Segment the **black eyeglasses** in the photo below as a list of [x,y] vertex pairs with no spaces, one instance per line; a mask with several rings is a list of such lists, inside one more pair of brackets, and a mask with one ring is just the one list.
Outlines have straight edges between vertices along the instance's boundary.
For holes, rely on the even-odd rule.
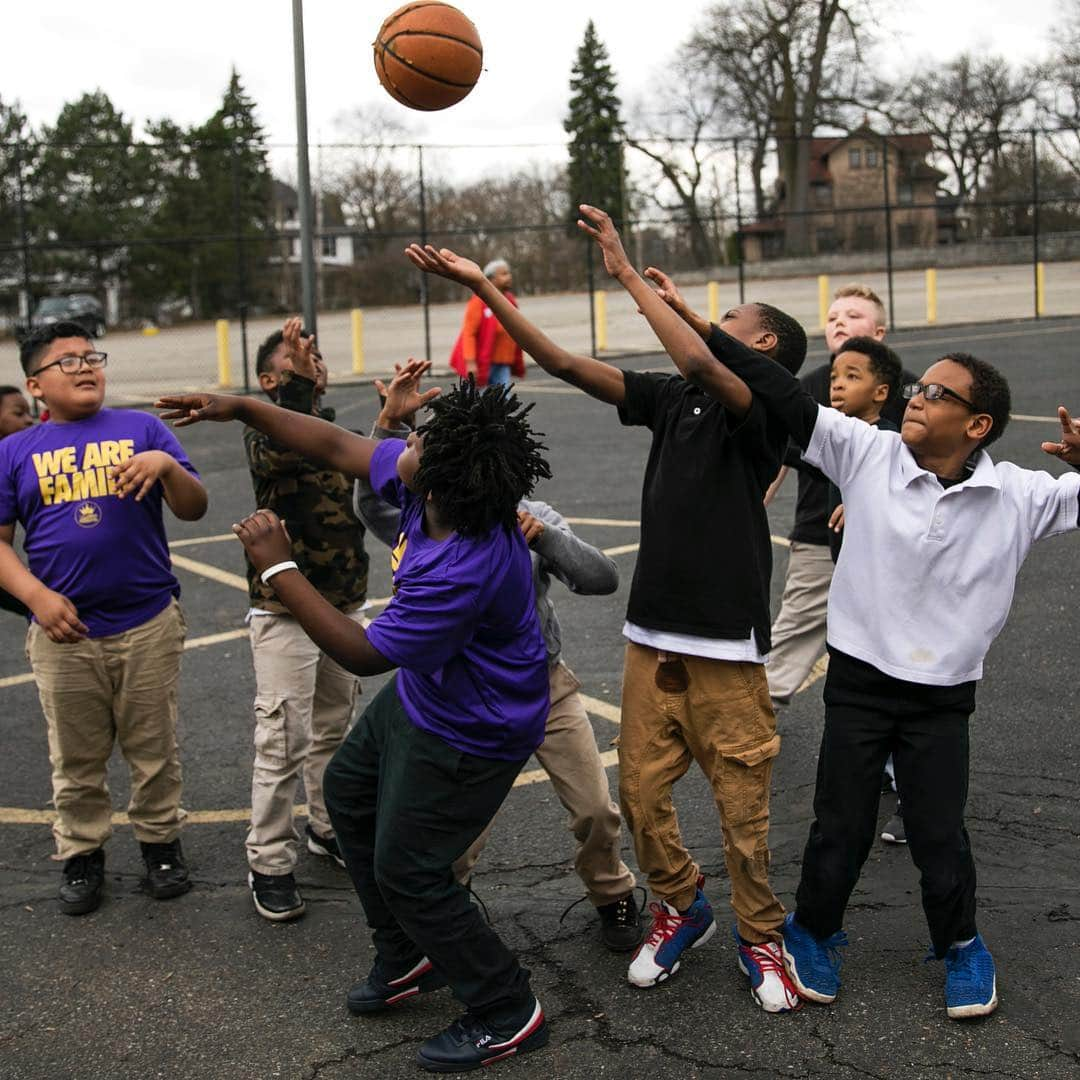
[[901,392],[903,398],[909,399],[913,398],[921,393],[927,401],[939,400],[943,398],[951,398],[964,405],[974,412],[978,411],[975,405],[951,389],[941,384],[916,382],[904,385]]
[[107,352],[92,351],[81,355],[68,355],[60,358],[35,370],[31,375],[35,376],[52,367],[59,367],[62,372],[69,375],[78,373],[82,369],[83,365],[92,370],[104,368],[107,362]]

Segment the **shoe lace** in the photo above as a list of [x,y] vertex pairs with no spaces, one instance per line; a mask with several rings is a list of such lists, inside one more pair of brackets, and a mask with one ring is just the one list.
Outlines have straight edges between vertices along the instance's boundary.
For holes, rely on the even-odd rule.
[[836,932],[829,937],[818,942],[819,946],[825,952],[827,961],[833,972],[838,973],[842,967],[843,959],[840,949],[845,948],[849,944],[846,932],[841,930]]
[[763,975],[773,974],[779,978],[789,999],[792,1003],[793,1011],[801,1008],[803,1003],[777,950],[763,946],[749,946],[753,956]]
[[470,879],[464,886],[469,894],[480,908],[482,911],[486,922],[490,925],[491,921],[489,913],[484,902],[474,889]]
[[89,855],[80,855],[72,857],[65,867],[65,877],[70,884],[83,884],[88,881],[91,862]]
[[653,902],[649,906],[653,921],[644,943],[648,946],[658,946],[666,940],[674,936],[683,924],[687,922],[688,918],[670,910],[660,903]]
[[[632,891],[613,903],[614,910],[613,921],[620,924],[628,925],[635,921],[639,913],[643,909],[647,895],[643,886],[636,886]],[[587,895],[579,898],[569,904],[563,911],[559,919],[559,926],[563,923],[569,913],[588,899]],[[634,894],[639,891],[642,895],[641,904],[636,901]]]

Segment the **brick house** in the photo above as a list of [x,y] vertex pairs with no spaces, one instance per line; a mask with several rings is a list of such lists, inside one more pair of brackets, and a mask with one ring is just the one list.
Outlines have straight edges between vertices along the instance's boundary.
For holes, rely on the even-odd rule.
[[[808,232],[810,252],[816,254],[877,250],[885,248],[885,186],[887,177],[893,248],[934,247],[939,241],[938,186],[946,175],[926,162],[933,146],[927,134],[903,134],[884,137],[866,124],[844,136],[812,138],[807,208],[811,215]],[[784,256],[785,194],[780,180],[771,216],[744,226],[742,234],[743,258],[748,262]]]

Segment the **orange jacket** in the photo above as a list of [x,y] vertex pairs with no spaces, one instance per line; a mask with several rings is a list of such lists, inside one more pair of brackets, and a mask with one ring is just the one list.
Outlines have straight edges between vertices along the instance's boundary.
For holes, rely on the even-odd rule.
[[[479,296],[474,295],[467,304],[462,328],[451,355],[450,365],[462,378],[466,377],[471,365],[475,364],[478,386],[485,386],[489,381],[491,363],[511,364],[512,374],[517,378],[523,378],[525,374],[523,353]],[[513,306],[518,306],[513,294],[508,291],[503,294]]]

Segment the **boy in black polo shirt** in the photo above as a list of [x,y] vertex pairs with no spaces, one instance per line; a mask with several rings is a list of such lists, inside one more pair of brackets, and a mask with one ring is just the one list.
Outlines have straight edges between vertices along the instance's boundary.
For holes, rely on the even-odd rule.
[[[506,330],[542,368],[617,408],[623,424],[648,426],[653,436],[642,493],[641,545],[623,634],[628,637],[619,750],[621,803],[634,838],[637,857],[655,895],[652,927],[629,967],[629,981],[639,987],[656,986],[677,972],[683,951],[709,940],[716,928],[700,871],[682,842],[670,790],[696,760],[710,781],[719,808],[736,925],[739,967],[750,977],[753,1000],[770,1012],[796,1008],[798,1000],[784,971],[778,944],[785,911],[768,884],[768,799],[772,762],[780,747],[762,662],[769,647],[768,590],[772,548],[762,498],[778,469],[786,438],[748,391],[720,404],[678,376],[631,372],[560,349],[490,287],[478,266],[447,251],[411,245],[407,253],[418,267],[470,286],[491,308]],[[633,272],[609,217],[595,208],[581,207],[594,226],[578,223],[600,242],[606,269],[628,289],[671,356],[713,362],[703,341]],[[730,334],[796,372],[805,355],[806,335],[792,318],[765,304],[748,304],[728,312],[722,323]]]

